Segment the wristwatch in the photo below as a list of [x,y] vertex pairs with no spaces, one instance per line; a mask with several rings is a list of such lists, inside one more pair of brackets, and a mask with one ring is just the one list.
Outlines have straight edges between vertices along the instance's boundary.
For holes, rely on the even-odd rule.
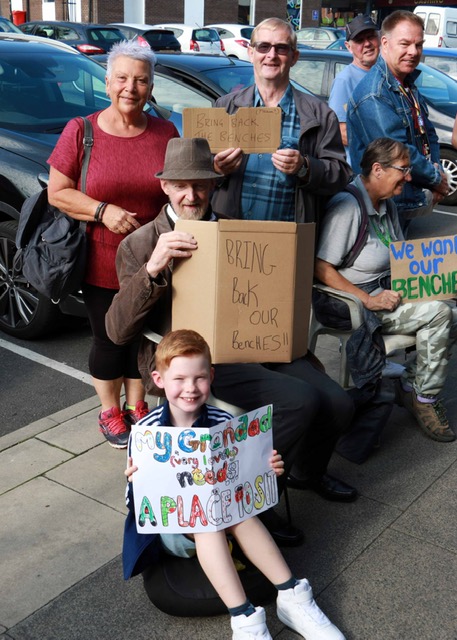
[[302,167],[300,169],[296,174],[298,178],[303,179],[307,177],[309,172],[309,161],[307,156],[305,155],[303,158],[304,162]]

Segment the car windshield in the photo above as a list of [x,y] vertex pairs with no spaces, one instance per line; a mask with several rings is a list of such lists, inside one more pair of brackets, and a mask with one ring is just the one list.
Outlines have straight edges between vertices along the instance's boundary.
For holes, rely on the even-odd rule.
[[0,127],[17,131],[24,131],[44,133],[61,132],[68,121],[77,116],[85,116],[110,105],[106,95],[104,78],[105,74],[104,68],[83,56],[56,50],[32,53],[22,47],[20,51],[3,50],[0,59]]
[[125,37],[119,29],[111,28],[89,28],[87,31],[89,38],[95,42],[100,43],[108,43],[110,46],[115,43],[121,41],[125,39]]
[[193,31],[193,39],[198,41],[205,42],[216,42],[220,40],[220,37],[217,31],[213,29],[198,29]]
[[211,69],[202,72],[207,78],[217,85],[222,88],[225,93],[229,93],[233,91],[241,89],[254,83],[253,68],[250,64],[242,67],[238,66],[231,68],[223,67]]
[[418,77],[415,82],[418,88],[435,109],[452,117],[455,117],[457,110],[457,82],[449,76],[431,67],[421,63],[418,68],[423,72]]

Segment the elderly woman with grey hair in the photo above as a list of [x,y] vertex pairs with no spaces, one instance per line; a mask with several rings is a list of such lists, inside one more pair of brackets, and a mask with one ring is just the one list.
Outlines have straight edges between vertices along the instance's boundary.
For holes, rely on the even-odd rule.
[[[315,275],[320,282],[335,289],[352,294],[359,298],[365,310],[365,322],[360,329],[364,331],[373,326],[373,335],[378,327],[383,334],[407,334],[416,337],[416,358],[408,361],[397,389],[398,401],[410,411],[423,431],[432,439],[442,442],[455,441],[455,435],[449,424],[444,407],[438,398],[446,380],[450,347],[455,340],[457,332],[457,317],[455,308],[441,300],[427,300],[416,302],[402,301],[401,293],[391,290],[389,245],[394,241],[403,239],[396,208],[391,198],[400,194],[406,182],[410,180],[411,167],[408,146],[389,138],[380,138],[368,144],[361,162],[361,175],[357,176],[353,183],[364,203],[368,219],[366,235],[359,252],[348,262],[347,257],[353,251],[361,224],[362,210],[353,194],[344,191],[330,200],[323,220],[316,254]],[[351,370],[355,382],[360,372],[356,370],[368,364],[377,350],[369,346],[364,348],[357,364]],[[336,447],[342,454],[341,443]]]
[[[115,266],[115,259],[118,245],[125,236],[156,217],[167,200],[155,175],[162,168],[168,139],[180,136],[173,124],[148,114],[143,110],[152,93],[155,56],[151,50],[131,41],[124,41],[114,45],[108,56],[106,83],[106,93],[111,102],[107,108],[87,116],[93,127],[93,145],[88,169],[86,191],[82,194],[80,181],[81,176],[83,124],[80,118],[75,118],[67,124],[49,160],[51,166],[48,192],[50,203],[77,220],[87,222],[88,258],[83,294],[93,334],[93,341],[89,359],[89,366],[95,388],[101,403],[98,427],[112,447],[123,448],[127,446],[130,425],[145,415],[149,409],[144,401],[144,391],[137,365],[137,344],[118,346],[109,340],[105,328],[105,315],[119,287]],[[122,408],[120,398],[124,386],[126,401]]]

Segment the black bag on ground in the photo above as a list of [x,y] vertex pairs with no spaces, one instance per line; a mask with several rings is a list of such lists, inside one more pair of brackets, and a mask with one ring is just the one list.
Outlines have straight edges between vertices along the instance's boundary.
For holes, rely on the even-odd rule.
[[[57,303],[79,288],[84,278],[86,263],[86,224],[72,218],[49,204],[46,187],[40,192],[26,199],[22,205],[16,237],[17,252],[15,256],[15,264],[17,269],[22,271],[26,279],[39,293]],[[87,171],[93,139],[92,124],[84,117],[84,155],[82,169],[82,190],[84,193]]]
[[[183,617],[210,616],[226,614],[228,610],[207,578],[196,557],[186,559],[165,554],[161,554],[159,561],[147,567],[142,573],[145,590],[151,602],[160,610],[170,615]],[[234,554],[246,567],[238,573],[248,599],[256,605],[265,605],[272,601],[277,593],[275,588],[245,557],[235,543]]]

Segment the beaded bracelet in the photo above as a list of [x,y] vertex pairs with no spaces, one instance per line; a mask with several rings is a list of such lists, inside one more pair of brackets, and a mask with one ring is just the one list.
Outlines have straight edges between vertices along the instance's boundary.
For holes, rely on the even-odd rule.
[[97,222],[101,222],[104,211],[108,203],[104,202],[100,202],[96,209],[94,217],[94,221]]

